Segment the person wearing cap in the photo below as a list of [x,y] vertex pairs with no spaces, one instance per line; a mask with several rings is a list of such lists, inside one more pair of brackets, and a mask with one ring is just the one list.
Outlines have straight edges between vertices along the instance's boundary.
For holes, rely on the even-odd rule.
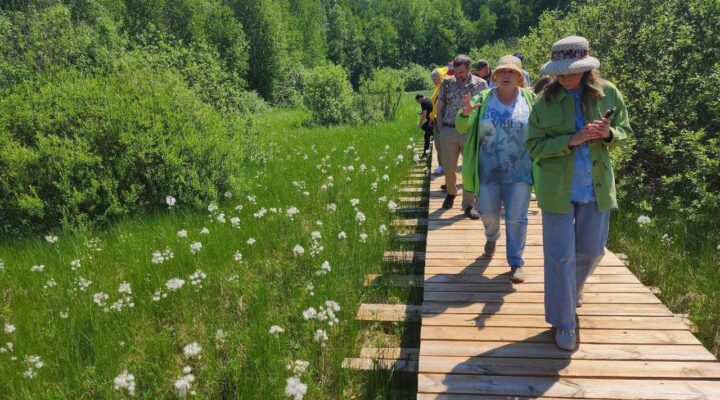
[[[582,306],[583,287],[603,256],[609,228],[610,210],[617,207],[613,169],[608,150],[612,146],[622,143],[632,131],[623,97],[614,84],[600,78],[597,70],[601,63],[590,55],[589,42],[584,37],[570,36],[553,43],[551,60],[542,67],[541,74],[551,76],[552,80],[543,90],[535,103],[529,119],[529,135],[525,145],[538,166],[535,174],[538,204],[542,211],[544,264],[545,319],[556,329],[556,344],[562,349],[572,351],[576,346],[576,307]],[[612,108],[615,113],[609,119],[603,116]]]
[[[451,209],[458,194],[456,183],[457,179],[456,174],[459,157],[465,144],[466,135],[457,131],[455,125],[455,116],[462,106],[464,96],[469,95],[474,96],[487,88],[487,82],[471,74],[471,59],[466,55],[459,55],[453,60],[454,70],[454,76],[443,81],[439,91],[437,106],[437,122],[439,134],[437,138],[440,141],[447,194],[442,205],[443,209]],[[473,208],[475,200],[473,192],[462,191],[462,208],[467,218],[474,219],[481,218]]]
[[488,85],[488,88],[492,88],[496,86],[492,79],[492,70],[488,62],[483,59],[479,59],[474,65],[474,74],[479,77],[486,81]]
[[500,237],[500,208],[504,204],[507,245],[506,256],[511,269],[511,280],[517,283],[524,282],[523,259],[528,223],[528,211],[532,181],[532,160],[524,145],[528,135],[528,120],[535,98],[534,93],[526,88],[520,60],[510,54],[500,58],[492,75],[496,87],[473,97],[466,95],[455,119],[457,132],[467,132],[468,136],[464,150],[463,189],[478,195],[477,208],[484,224],[486,239],[483,256],[490,257],[494,255],[497,241]]

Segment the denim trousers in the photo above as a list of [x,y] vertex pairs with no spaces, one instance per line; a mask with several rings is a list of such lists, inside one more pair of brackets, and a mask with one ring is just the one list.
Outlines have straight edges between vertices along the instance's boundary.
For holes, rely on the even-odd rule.
[[487,240],[494,242],[500,238],[500,213],[501,205],[504,205],[505,215],[507,251],[506,255],[509,266],[520,266],[524,265],[523,255],[526,241],[528,221],[528,213],[531,185],[523,182],[503,183],[481,183],[477,203],[477,210],[482,219]]
[[592,274],[604,255],[604,251],[608,236],[610,211],[600,212],[595,201],[587,203],[572,203],[568,214],[542,212],[543,228],[544,276],[544,297],[546,322],[559,329],[575,330],[576,326],[576,308],[577,298],[582,292],[588,277]]

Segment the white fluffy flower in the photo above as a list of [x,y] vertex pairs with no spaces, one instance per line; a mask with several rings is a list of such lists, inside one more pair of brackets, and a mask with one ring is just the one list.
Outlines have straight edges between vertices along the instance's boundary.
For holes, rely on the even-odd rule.
[[16,329],[16,327],[14,325],[10,324],[5,324],[4,328],[4,332],[8,334],[9,334],[13,333]]
[[393,200],[389,201],[387,205],[389,210],[394,212],[398,207],[398,206]]
[[212,203],[207,207],[208,211],[212,213],[218,209],[218,206],[216,204]]
[[93,302],[99,306],[104,307],[106,302],[109,298],[109,295],[103,292],[99,292],[94,294],[93,295]]
[[236,251],[233,257],[234,261],[239,262],[241,262],[243,257],[241,253],[238,251]]
[[200,234],[205,235],[209,234],[209,229],[207,227],[203,227],[200,232]]
[[298,377],[306,371],[309,366],[309,362],[308,361],[300,360],[296,360],[287,365],[287,369],[292,371],[293,375],[293,376]]
[[292,206],[286,210],[286,216],[292,220],[299,212],[299,211],[296,207]]
[[166,196],[165,201],[165,202],[168,206],[168,208],[169,208],[173,207],[176,203],[176,199],[172,196]]
[[366,243],[368,236],[365,232],[359,234],[359,239],[361,243]]
[[305,250],[303,247],[298,244],[297,243],[293,249],[293,253],[295,257],[300,256],[304,254]]
[[71,270],[74,271],[75,271],[81,267],[81,261],[78,259],[74,259],[76,260],[71,261]]
[[183,229],[177,232],[177,236],[181,238],[187,238],[188,234],[187,230]]
[[185,358],[191,358],[196,356],[199,355],[202,349],[201,347],[198,343],[194,342],[185,346],[184,345],[183,352]]
[[195,254],[201,251],[203,247],[201,242],[192,242],[194,243],[190,244],[190,250],[192,254]]
[[328,336],[326,331],[321,329],[317,329],[314,335],[314,340],[317,342],[321,343],[321,347],[325,347]]
[[314,319],[317,315],[317,311],[315,308],[311,307],[303,311],[303,318],[306,320]]
[[386,174],[382,176],[382,180],[387,181],[389,181],[389,176]]
[[318,240],[322,238],[322,236],[320,232],[318,231],[313,231],[311,234],[311,238],[314,240]]
[[382,224],[379,228],[380,233],[384,235],[387,231],[389,229],[385,226],[387,225]]
[[42,272],[44,270],[45,266],[43,265],[35,265],[31,267],[31,272]]
[[338,234],[338,239],[341,240],[343,240],[347,238],[346,232],[342,231]]
[[284,328],[281,327],[277,325],[274,325],[270,327],[269,332],[272,335],[279,336],[279,334],[284,332],[285,331]]
[[47,235],[44,237],[46,241],[52,244],[56,243],[58,241],[58,237],[54,235]]
[[133,375],[124,370],[121,374],[114,378],[114,389],[120,391],[127,391],[128,395],[134,396],[135,390],[135,380]]
[[190,391],[193,383],[195,379],[194,375],[190,374],[187,374],[176,380],[174,384],[177,393],[180,398],[185,398]]
[[253,238],[249,238],[246,243],[249,245],[252,245],[256,243],[256,240]]
[[337,205],[334,203],[331,203],[327,204],[327,211],[330,212],[335,212],[337,208]]
[[180,289],[185,283],[185,281],[181,279],[177,278],[173,278],[173,279],[168,280],[165,285],[167,289],[173,292],[174,292]]
[[645,215],[642,215],[638,217],[637,222],[637,223],[641,225],[645,225],[651,223],[651,218]]
[[363,212],[357,211],[356,216],[355,218],[358,223],[361,224],[366,221],[366,217]]
[[354,208],[355,207],[360,203],[360,200],[356,198],[352,198],[354,199],[351,199],[351,204]]
[[304,396],[307,392],[307,385],[300,382],[299,377],[289,377],[286,382],[285,395],[293,398],[293,400],[302,400]]
[[240,225],[240,218],[236,216],[237,217],[232,217],[230,221],[233,227],[238,228]]

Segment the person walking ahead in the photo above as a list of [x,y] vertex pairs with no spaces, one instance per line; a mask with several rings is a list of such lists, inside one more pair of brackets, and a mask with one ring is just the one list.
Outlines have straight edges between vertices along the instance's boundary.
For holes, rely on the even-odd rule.
[[[487,83],[482,79],[470,73],[471,61],[467,55],[459,55],[453,60],[454,70],[454,76],[443,81],[439,91],[437,105],[437,122],[439,134],[435,140],[439,140],[442,153],[441,158],[443,163],[447,195],[443,203],[442,207],[446,209],[452,208],[457,195],[456,178],[457,163],[465,143],[466,135],[457,132],[455,128],[455,117],[462,104],[464,96],[468,94],[472,96],[476,95],[487,88]],[[472,219],[478,219],[479,215],[473,209],[474,195],[470,192],[463,191],[462,206],[466,216]]]
[[[552,47],[552,60],[542,67],[541,74],[553,76],[552,82],[546,86],[534,105],[529,122],[529,133],[526,146],[532,157],[537,160],[536,183],[538,206],[542,210],[543,232],[545,311],[545,320],[556,329],[556,344],[563,350],[574,350],[576,343],[576,307],[582,306],[583,286],[603,256],[608,235],[610,210],[617,207],[614,176],[608,148],[624,141],[631,132],[627,111],[622,95],[615,86],[598,75],[599,61],[590,55],[589,42],[584,37],[571,36],[554,43]],[[610,110],[616,110],[611,118],[604,117]]]
[[421,110],[419,113],[420,118],[419,121],[418,126],[424,133],[424,141],[423,158],[428,156],[430,147],[430,140],[433,136],[433,127],[430,118],[430,114],[433,110],[433,106],[431,100],[426,98],[421,94],[417,94],[415,98],[417,103],[421,106]]
[[490,257],[494,255],[497,241],[500,236],[500,215],[501,203],[505,208],[507,251],[506,256],[511,269],[511,281],[524,282],[523,259],[528,223],[528,211],[532,181],[532,161],[524,145],[528,135],[528,120],[535,98],[533,91],[524,88],[525,83],[520,60],[509,54],[499,59],[491,78],[497,86],[471,99],[469,95],[464,98],[463,105],[456,118],[456,128],[458,132],[469,132],[463,154],[464,163],[463,178],[464,189],[478,195],[477,208],[484,224],[486,239],[484,255]]

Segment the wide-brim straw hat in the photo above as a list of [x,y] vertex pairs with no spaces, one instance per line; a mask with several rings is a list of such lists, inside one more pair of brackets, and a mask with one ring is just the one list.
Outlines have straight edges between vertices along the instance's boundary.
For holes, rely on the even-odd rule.
[[518,73],[522,81],[524,82],[524,73],[522,67],[522,63],[520,59],[511,55],[507,55],[500,58],[497,63],[492,73],[491,79],[495,82],[495,78],[498,71],[505,70],[510,70],[514,71]]
[[541,68],[541,75],[568,75],[588,71],[599,68],[600,64],[599,60],[591,56],[589,43],[586,38],[578,36],[571,36],[562,39],[554,43],[552,47],[552,52],[551,61],[545,64]]

